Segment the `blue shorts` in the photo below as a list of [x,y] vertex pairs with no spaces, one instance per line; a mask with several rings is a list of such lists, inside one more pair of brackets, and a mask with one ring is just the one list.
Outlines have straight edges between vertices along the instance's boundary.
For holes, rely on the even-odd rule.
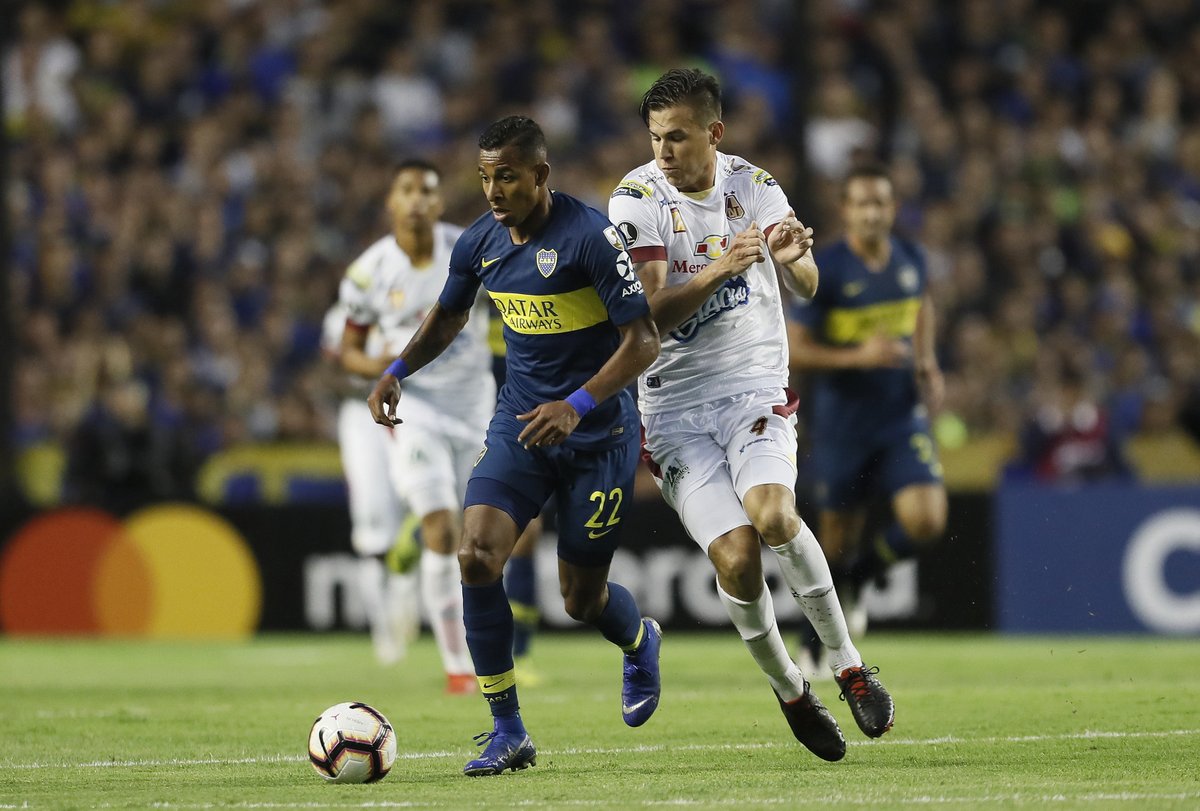
[[627,432],[617,445],[596,451],[559,446],[524,449],[516,439],[526,425],[508,414],[497,413],[489,425],[485,445],[467,484],[464,506],[485,505],[504,510],[521,530],[538,514],[551,495],[557,495],[558,537],[558,557],[566,562],[580,567],[607,567],[614,555],[623,526],[622,520],[633,498],[634,479],[640,451],[640,439],[636,432]]
[[837,511],[849,510],[862,505],[876,492],[891,497],[905,487],[916,484],[933,484],[942,482],[942,469],[927,421],[921,417],[913,417],[868,437],[858,437],[841,442],[815,432],[812,465],[817,483],[817,498],[821,508]]

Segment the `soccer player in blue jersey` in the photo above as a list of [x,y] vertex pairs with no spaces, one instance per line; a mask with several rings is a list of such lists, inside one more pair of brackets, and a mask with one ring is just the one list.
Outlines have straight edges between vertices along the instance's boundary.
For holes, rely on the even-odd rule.
[[[947,516],[947,498],[928,416],[940,406],[945,386],[936,356],[933,303],[926,289],[926,264],[918,246],[891,234],[896,212],[893,187],[884,167],[872,164],[853,169],[844,180],[841,207],[846,238],[816,253],[823,280],[813,300],[795,305],[790,333],[792,369],[817,373],[812,375],[810,428],[813,464],[821,509],[819,534],[855,635],[865,630],[866,616],[858,596],[864,582],[943,535]],[[865,544],[862,539],[870,499],[879,493],[889,499],[894,520],[875,544]],[[810,655],[821,655],[820,646],[809,643]]]
[[521,532],[553,493],[558,499],[559,579],[568,615],[591,625],[623,650],[622,714],[626,725],[645,724],[658,705],[660,631],[653,619],[643,618],[630,592],[607,578],[627,504],[632,496],[640,439],[638,416],[626,387],[658,357],[659,339],[643,291],[620,236],[603,214],[550,187],[545,138],[539,126],[528,117],[510,116],[492,123],[480,137],[478,170],[490,210],[461,235],[451,256],[447,284],[420,329],[377,384],[368,401],[375,422],[393,426],[404,379],[436,359],[465,325],[481,284],[503,318],[508,372],[487,437],[467,487],[459,558],[467,639],[480,686],[493,714],[493,729],[476,737],[487,748],[463,770],[469,776],[493,775],[534,765],[537,753],[520,717],[512,654],[514,621],[500,576]]

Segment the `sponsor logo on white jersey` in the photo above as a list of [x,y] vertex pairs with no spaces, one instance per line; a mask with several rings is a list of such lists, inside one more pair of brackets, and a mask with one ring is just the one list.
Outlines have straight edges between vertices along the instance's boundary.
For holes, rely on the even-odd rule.
[[694,339],[701,326],[729,311],[747,305],[750,299],[750,286],[743,277],[737,276],[730,279],[709,297],[697,312],[670,332],[670,336],[681,343],[687,343]]

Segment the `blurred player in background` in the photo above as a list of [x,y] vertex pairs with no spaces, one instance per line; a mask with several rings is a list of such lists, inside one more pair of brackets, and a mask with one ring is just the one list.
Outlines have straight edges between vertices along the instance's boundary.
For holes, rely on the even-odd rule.
[[[865,582],[883,574],[890,564],[941,538],[947,519],[947,497],[928,417],[940,407],[945,387],[935,352],[934,306],[926,288],[926,265],[919,247],[891,234],[896,212],[893,186],[883,166],[867,165],[852,170],[842,183],[842,214],[846,237],[816,254],[823,281],[813,299],[793,306],[790,332],[792,369],[812,373],[810,434],[820,513],[820,537],[854,633],[866,631],[866,612],[859,595]],[[893,521],[874,543],[865,543],[863,537],[869,503],[877,494],[889,499]],[[819,659],[824,653],[809,634],[807,654]]]
[[[394,664],[405,656],[408,644],[419,632],[418,586],[415,565],[417,521],[396,492],[393,470],[394,460],[390,443],[380,436],[379,427],[373,423],[364,399],[370,388],[369,379],[359,375],[342,375],[333,386],[339,396],[337,434],[342,466],[347,483],[352,547],[360,559],[358,590],[367,618],[375,654],[382,665]],[[328,310],[323,324],[322,351],[341,371],[342,340],[347,318],[347,309],[340,301]],[[378,329],[368,331],[364,351],[374,356],[384,350]]]
[[575,620],[590,623],[623,651],[622,716],[630,727],[645,723],[658,705],[660,632],[654,620],[642,617],[632,594],[607,578],[638,461],[638,424],[632,399],[625,389],[657,356],[659,342],[642,289],[616,231],[602,214],[566,194],[550,191],[545,136],[529,117],[511,116],[490,124],[479,139],[479,173],[491,211],[469,227],[454,249],[446,288],[411,341],[377,384],[368,401],[375,421],[391,426],[404,411],[405,395],[469,323],[470,311],[481,285],[489,293],[504,321],[508,376],[468,485],[460,560],[468,641],[481,688],[493,714],[493,729],[476,737],[485,750],[463,768],[467,776],[493,775],[534,765],[537,753],[520,717],[513,661],[513,616],[500,575],[521,532],[553,493],[557,497],[559,575],[566,611]]
[[[419,379],[406,386],[407,395],[397,416],[409,425],[402,431],[381,431],[364,413],[345,417],[366,422],[367,440],[385,446],[391,458],[389,472],[397,493],[419,519],[423,545],[419,563],[421,600],[435,637],[447,677],[447,692],[475,692],[473,669],[465,638],[457,558],[462,496],[496,397],[486,337],[486,304],[479,303],[479,317]],[[406,345],[434,305],[445,281],[452,249],[463,229],[438,221],[443,209],[438,170],[426,161],[412,160],[399,164],[386,202],[393,230],[368,248],[348,269],[339,289],[339,302],[348,311],[340,355],[343,368],[354,375],[376,379],[386,369],[398,347]],[[344,449],[352,499],[361,477],[355,475],[355,451]],[[379,332],[380,352],[368,351],[368,334],[373,328]]]
[[812,232],[798,222],[782,190],[767,172],[716,149],[724,133],[719,86],[715,78],[697,70],[672,70],[657,79],[640,104],[655,159],[627,174],[610,197],[609,215],[626,241],[662,336],[662,352],[638,383],[648,453],[665,499],[715,566],[719,596],[756,662],[766,675],[796,738],[822,759],[839,760],[847,747],[836,721],[817,698],[784,645],[762,569],[761,544],[764,540],[776,554],[786,583],[832,653],[836,677],[862,731],[877,738],[892,725],[893,700],[864,663],[851,641],[821,546],[797,513],[794,492],[796,468],[795,397],[787,390],[788,352],[779,281],[780,276],[802,296],[811,297],[817,286],[817,268],[808,252]]

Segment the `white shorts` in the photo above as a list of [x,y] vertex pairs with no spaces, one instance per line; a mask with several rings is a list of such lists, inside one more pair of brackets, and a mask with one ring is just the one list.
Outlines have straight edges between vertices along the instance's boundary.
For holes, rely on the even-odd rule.
[[351,540],[354,550],[361,555],[377,555],[386,553],[392,546],[407,512],[397,492],[392,473],[392,456],[390,446],[389,429],[374,423],[365,399],[350,398],[343,400],[339,408],[337,431],[343,471],[347,482],[351,523]]
[[416,515],[423,516],[442,510],[461,510],[468,479],[482,449],[487,427],[487,422],[472,426],[439,413],[426,404],[410,397],[402,399],[399,413],[404,422],[391,431],[389,445],[392,458],[393,479],[398,492]]
[[713,540],[738,527],[752,524],[741,502],[748,490],[760,484],[780,484],[793,491],[797,475],[796,400],[790,392],[778,389],[753,391],[705,403],[678,414],[643,415],[647,450],[655,464],[650,467],[667,503],[677,512],[688,534],[706,551]]

